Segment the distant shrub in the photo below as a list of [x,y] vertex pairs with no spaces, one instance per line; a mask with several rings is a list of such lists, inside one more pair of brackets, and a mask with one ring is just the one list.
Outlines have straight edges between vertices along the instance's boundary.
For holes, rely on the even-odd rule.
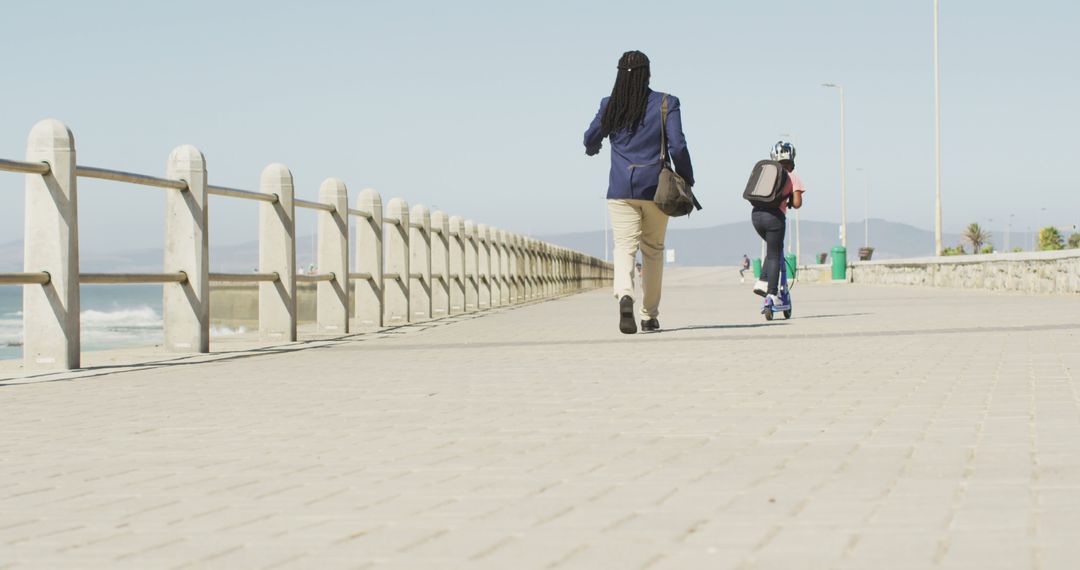
[[965,255],[966,253],[962,245],[958,245],[952,248],[946,247],[942,252],[942,256],[948,256]]
[[1052,226],[1043,227],[1039,232],[1039,249],[1044,251],[1051,250],[1059,250],[1064,249],[1064,241],[1062,235],[1056,227]]
[[983,246],[979,252],[979,253],[984,254],[989,254],[994,253],[994,249],[992,245],[993,244],[988,244],[984,246]]
[[1012,252],[1022,252],[1024,251],[1022,247],[1018,246],[1017,246],[1012,249]]
[[1070,235],[1068,242],[1068,249],[1076,249],[1080,248],[1080,233],[1075,232]]

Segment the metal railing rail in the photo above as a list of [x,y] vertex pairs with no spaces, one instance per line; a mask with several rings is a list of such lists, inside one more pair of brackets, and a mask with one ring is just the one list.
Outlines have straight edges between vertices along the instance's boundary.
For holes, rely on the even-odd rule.
[[49,283],[51,278],[48,272],[19,272],[17,273],[0,273],[0,285],[30,285],[34,284],[41,285],[45,285]]
[[334,273],[325,273],[321,274],[300,274],[296,275],[297,282],[311,283],[322,282],[327,282],[336,280],[336,277]]
[[84,166],[76,166],[76,175],[80,177],[91,178],[148,186],[185,191],[188,189],[188,183],[182,180],[175,180],[116,170]]
[[370,212],[363,210],[349,208],[347,213],[351,216],[362,217],[368,219],[372,219],[372,215]]
[[280,280],[279,275],[275,272],[269,273],[209,273],[209,281],[221,283],[230,282],[248,283],[255,282],[275,282]]
[[0,170],[17,173],[36,174],[48,174],[51,170],[50,164],[43,162],[29,162],[4,159],[0,159]]
[[208,185],[207,188],[208,194],[229,197],[274,203],[279,201],[278,195],[238,189],[220,186]]
[[329,212],[334,212],[335,210],[334,206],[330,204],[298,199],[294,199],[294,206],[300,208],[304,208],[324,211]]
[[185,272],[173,272],[171,273],[80,273],[79,278],[80,284],[149,284],[184,283],[189,279]]

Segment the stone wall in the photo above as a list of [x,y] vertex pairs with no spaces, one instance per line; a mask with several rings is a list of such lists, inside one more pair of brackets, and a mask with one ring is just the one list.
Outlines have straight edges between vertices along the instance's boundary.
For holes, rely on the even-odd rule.
[[851,262],[848,278],[853,282],[862,284],[919,286],[990,290],[1050,294],[1080,294],[1080,250],[1053,251],[957,256],[862,262]]

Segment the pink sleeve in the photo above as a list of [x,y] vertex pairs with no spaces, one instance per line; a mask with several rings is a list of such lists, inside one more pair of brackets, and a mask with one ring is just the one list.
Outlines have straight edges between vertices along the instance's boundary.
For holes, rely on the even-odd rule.
[[792,191],[798,191],[805,192],[806,189],[801,179],[797,174],[791,173],[790,177],[791,177],[793,186]]

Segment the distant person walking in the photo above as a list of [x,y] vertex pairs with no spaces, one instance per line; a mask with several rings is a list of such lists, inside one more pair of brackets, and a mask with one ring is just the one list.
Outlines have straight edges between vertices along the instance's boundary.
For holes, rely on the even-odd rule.
[[781,194],[785,197],[776,208],[754,207],[752,213],[752,223],[757,233],[766,243],[766,257],[763,263],[761,275],[753,289],[756,294],[770,297],[774,305],[782,305],[777,297],[786,228],[786,211],[789,205],[797,209],[802,206],[802,198],[805,188],[802,181],[795,173],[795,147],[789,142],[779,141],[774,146],[770,154],[772,160],[778,161],[787,173],[787,179]]
[[744,254],[739,272],[740,276],[740,283],[743,283],[745,280],[744,273],[751,268],[751,264],[750,260],[746,254]]
[[664,242],[668,218],[653,202],[661,170],[661,108],[663,101],[667,100],[666,141],[675,171],[692,186],[694,182],[692,166],[681,124],[680,102],[676,96],[653,91],[649,87],[651,62],[641,51],[628,51],[618,60],[618,70],[611,96],[602,99],[597,113],[584,135],[586,154],[592,157],[600,152],[604,137],[611,143],[611,163],[607,197],[614,238],[614,293],[619,302],[619,331],[629,335],[637,332],[634,304],[633,272],[636,253],[640,248],[643,262],[642,275],[643,303],[640,311],[642,331],[659,331],[658,313],[662,287]]

